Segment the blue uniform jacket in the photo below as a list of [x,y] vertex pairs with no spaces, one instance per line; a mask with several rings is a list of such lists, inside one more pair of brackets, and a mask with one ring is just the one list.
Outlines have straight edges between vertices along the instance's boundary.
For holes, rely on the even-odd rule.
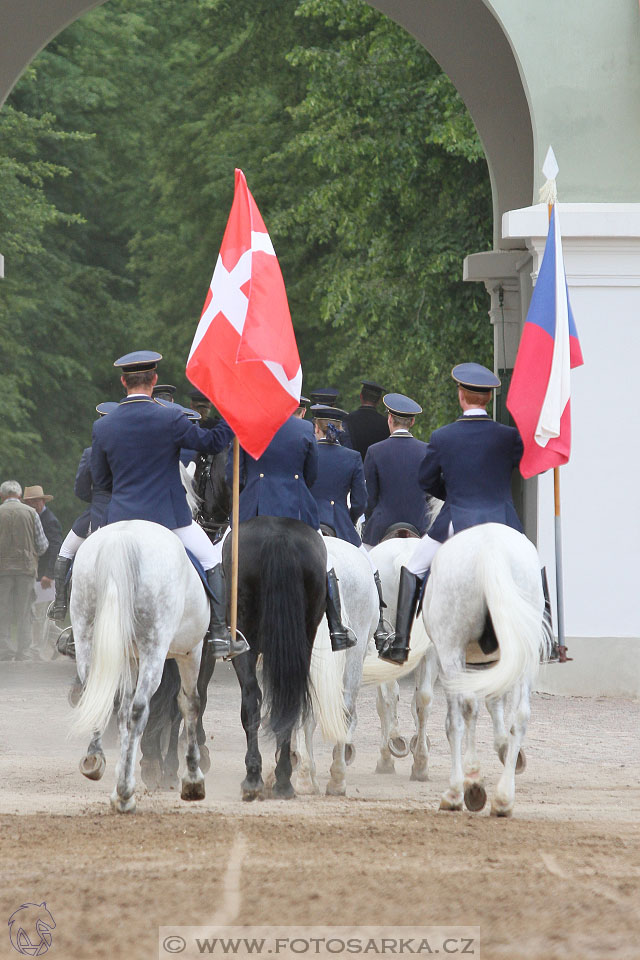
[[368,449],[364,463],[364,470],[368,496],[366,515],[367,519],[363,533],[364,543],[375,545],[380,542],[389,526],[395,523],[403,522],[413,524],[422,536],[428,526],[428,510],[427,501],[418,479],[418,473],[428,445],[408,434],[396,432],[387,439],[371,445]]
[[91,455],[92,447],[84,448],[79,462],[74,485],[75,495],[80,499],[90,503],[90,507],[81,514],[73,523],[72,530],[78,536],[86,538],[90,528],[93,532],[105,524],[106,509],[111,497],[110,491],[101,489],[94,486],[91,471]]
[[[291,416],[278,430],[262,456],[256,460],[240,449],[240,480],[241,490],[239,508],[239,520],[243,522],[255,516],[266,515],[299,519],[318,529],[319,521],[316,503],[309,489],[317,478],[318,456],[317,446],[311,422]],[[232,456],[227,464],[227,482],[231,485],[232,471]]]
[[180,449],[190,448],[216,454],[229,443],[233,435],[227,423],[222,420],[213,430],[204,430],[192,424],[184,413],[177,409],[155,403],[151,398],[137,396],[131,399],[125,398],[113,412],[94,424],[91,463],[91,469],[94,485],[111,490],[111,500],[107,509],[106,524],[131,519],[148,520],[172,529],[191,525],[192,519],[180,477],[179,464]]
[[[361,457],[358,451],[349,449],[325,440],[319,440],[318,445],[318,475],[311,492],[317,504],[320,523],[326,523],[334,529],[337,537],[360,547],[361,541],[354,524],[364,511],[367,501],[367,494]],[[350,511],[347,506],[347,497],[350,493]]]
[[426,454],[420,468],[419,479],[422,487],[427,493],[444,498],[439,491],[445,490],[445,504],[429,531],[430,538],[443,542],[447,539],[450,522],[456,533],[475,525],[491,522],[502,523],[522,532],[522,526],[515,510],[511,492],[511,475],[523,455],[523,445],[517,429],[493,421],[488,415],[472,415],[463,417],[435,431],[431,436]]

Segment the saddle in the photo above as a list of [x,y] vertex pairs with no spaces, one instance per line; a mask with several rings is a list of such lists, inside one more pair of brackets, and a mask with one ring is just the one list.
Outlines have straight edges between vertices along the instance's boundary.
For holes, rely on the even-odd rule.
[[421,536],[418,530],[413,524],[406,522],[398,522],[389,526],[382,537],[380,542],[384,542],[390,539],[397,538],[416,538],[420,539]]

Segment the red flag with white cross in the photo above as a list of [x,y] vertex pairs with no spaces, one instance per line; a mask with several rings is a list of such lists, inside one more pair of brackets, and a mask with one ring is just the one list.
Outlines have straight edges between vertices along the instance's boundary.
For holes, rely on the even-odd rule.
[[234,199],[216,265],[189,356],[186,371],[189,380],[209,398],[234,430],[242,447],[256,459],[263,453],[275,433],[299,405],[302,371],[281,271],[268,232],[241,170],[236,169]]

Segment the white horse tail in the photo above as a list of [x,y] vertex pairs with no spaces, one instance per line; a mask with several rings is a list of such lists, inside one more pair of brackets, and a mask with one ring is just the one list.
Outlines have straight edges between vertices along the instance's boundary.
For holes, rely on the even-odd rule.
[[526,552],[531,554],[532,564],[530,582],[526,591],[519,586],[514,576],[514,567],[519,566],[525,574],[530,557],[516,555],[512,550],[505,550],[503,545],[488,539],[477,559],[482,587],[499,646],[500,658],[496,665],[479,672],[466,672],[447,683],[447,689],[473,693],[481,697],[502,697],[523,679],[532,684],[539,669],[541,653],[546,649],[547,637],[543,622],[543,596],[537,558],[533,545],[522,536],[522,543]]
[[117,551],[107,544],[97,554],[95,563],[96,609],[91,650],[91,659],[84,691],[78,704],[74,726],[79,732],[88,733],[104,730],[112,713],[116,695],[132,689],[132,665],[135,658],[135,613],[134,604],[139,579],[139,547],[131,532],[124,531],[120,534]]
[[[318,627],[312,651],[310,670],[310,685],[313,713],[325,741],[335,743],[346,742],[348,730],[348,718],[344,700],[344,684],[345,652],[333,652],[326,618],[324,615]],[[346,613],[343,606],[343,618]]]
[[411,673],[415,670],[427,651],[431,641],[426,632],[422,616],[414,621],[411,634],[409,656],[405,664],[397,665],[383,660],[378,657],[378,652],[374,648],[372,652],[368,652],[364,661],[363,670],[362,685],[369,686],[376,686],[397,680]]

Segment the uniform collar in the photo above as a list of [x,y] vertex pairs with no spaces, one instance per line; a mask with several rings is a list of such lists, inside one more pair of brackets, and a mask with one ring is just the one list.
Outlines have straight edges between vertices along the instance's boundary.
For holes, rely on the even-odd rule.
[[413,438],[413,434],[408,430],[404,428],[401,428],[396,430],[390,434],[390,438],[397,437],[408,437]]
[[136,402],[149,402],[154,403],[153,398],[145,394],[129,394],[124,398],[120,401],[120,405]]
[[494,422],[487,412],[481,409],[473,409],[466,412],[457,418],[457,422],[472,421],[481,421]]

